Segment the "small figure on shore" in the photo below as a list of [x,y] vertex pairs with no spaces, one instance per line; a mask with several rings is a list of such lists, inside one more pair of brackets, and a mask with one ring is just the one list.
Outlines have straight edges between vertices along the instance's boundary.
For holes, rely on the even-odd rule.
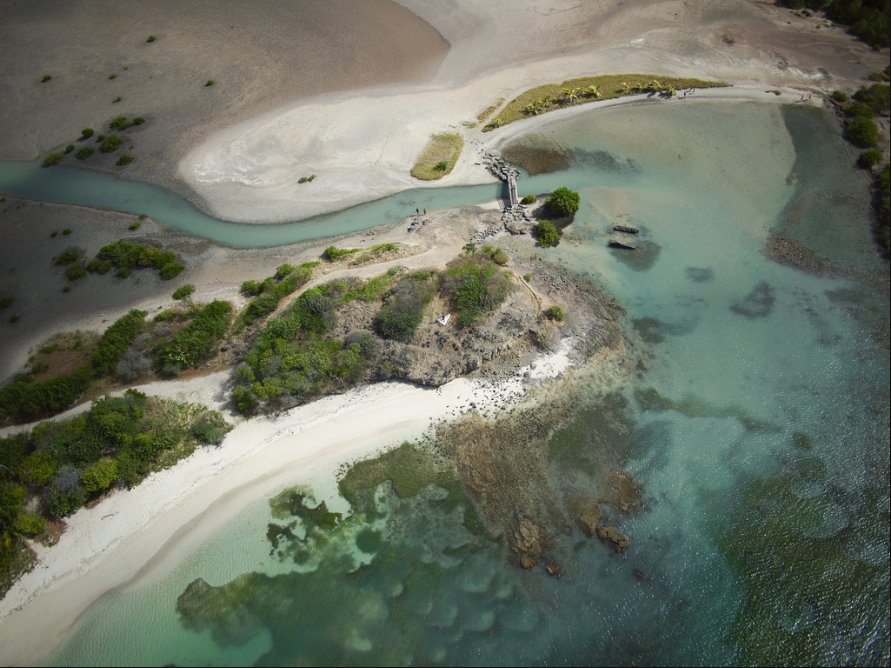
[[423,214],[425,215],[427,214],[426,207],[423,211]]
[[416,210],[416,214],[418,214],[419,216],[420,212],[418,208],[417,207]]

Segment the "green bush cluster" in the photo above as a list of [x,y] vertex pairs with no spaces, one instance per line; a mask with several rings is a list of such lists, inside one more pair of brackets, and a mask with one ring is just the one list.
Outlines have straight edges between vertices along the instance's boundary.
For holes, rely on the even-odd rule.
[[872,46],[878,48],[889,46],[889,15],[891,15],[891,7],[888,0],[781,0],[781,4],[793,9],[800,9],[825,10],[827,16],[832,20],[848,27],[848,31]]
[[457,313],[458,322],[462,327],[474,324],[484,313],[493,309],[505,299],[510,290],[510,276],[499,268],[494,262],[481,255],[471,255],[451,262],[440,276],[440,289]]
[[[13,580],[8,567],[24,547],[22,537],[39,534],[45,527],[44,517],[64,517],[115,485],[135,485],[151,472],[168,466],[192,452],[199,443],[218,443],[229,428],[219,415],[199,407],[152,399],[134,390],[127,390],[122,397],[97,399],[88,412],[62,422],[44,422],[30,431],[0,439],[0,464],[4,473],[0,481],[0,596]],[[40,513],[27,511],[30,498],[36,498]]]
[[436,292],[435,276],[428,272],[408,274],[393,287],[376,316],[373,324],[375,332],[383,338],[405,341],[411,339],[422,320],[426,309]]
[[552,305],[546,309],[543,313],[544,317],[550,320],[555,321],[561,322],[564,320],[565,316],[564,312],[562,308],[556,305]]
[[540,246],[547,247],[554,247],[558,245],[562,234],[555,224],[547,220],[541,220],[533,227],[532,234]]
[[123,137],[116,134],[109,134],[102,139],[99,150],[103,153],[108,153],[116,151],[123,143]]
[[193,294],[195,289],[194,285],[190,284],[186,284],[176,289],[173,293],[171,297],[175,300],[184,300],[188,298]]
[[358,252],[361,249],[357,248],[347,249],[341,249],[332,245],[326,248],[321,255],[322,259],[329,262],[333,262],[341,257]]
[[116,276],[123,278],[128,277],[135,269],[152,268],[158,270],[160,277],[164,280],[172,279],[184,269],[184,265],[173,252],[161,250],[151,246],[122,239],[102,247],[94,260],[87,264],[87,270],[93,273],[104,274],[112,268],[116,269]]
[[509,262],[509,257],[503,249],[491,247],[491,246],[486,245],[482,247],[481,251],[483,255],[500,266],[504,266]]
[[522,197],[521,202],[521,203],[526,204],[531,204],[537,201],[537,199],[536,195],[532,194],[527,194]]
[[13,303],[14,297],[10,295],[2,295],[0,298],[0,310],[7,308]]
[[579,193],[571,190],[565,187],[561,187],[556,189],[551,193],[546,202],[546,209],[553,215],[559,217],[570,217],[575,215],[579,208],[580,200]]
[[112,119],[109,124],[111,130],[123,131],[133,126],[137,126],[143,124],[145,121],[144,117],[139,116],[129,119],[126,116],[120,115]]
[[239,314],[236,329],[241,329],[265,317],[274,311],[284,297],[291,294],[311,280],[314,263],[304,263],[297,267],[288,264],[284,264],[278,267],[275,275],[266,279],[262,282],[250,280],[243,283],[241,287],[242,294],[254,297]]
[[83,251],[75,246],[71,246],[66,248],[56,255],[53,259],[54,264],[59,265],[68,265],[79,260],[83,253]]
[[14,419],[17,423],[54,415],[71,407],[90,386],[93,380],[109,375],[129,345],[142,329],[142,323],[145,315],[143,311],[132,310],[108,328],[100,338],[92,353],[89,364],[70,372],[46,379],[38,379],[33,372],[22,373],[15,376],[10,383],[0,389],[0,420]]
[[219,343],[228,330],[232,314],[232,307],[229,302],[216,300],[204,306],[193,306],[190,322],[181,330],[169,338],[161,341],[154,349],[153,356],[158,371],[166,376],[173,376],[188,368],[193,368],[214,356],[217,352]]
[[368,364],[358,343],[347,343],[326,336],[334,324],[335,311],[350,295],[359,293],[362,289],[346,281],[325,284],[305,291],[280,315],[270,320],[266,328],[259,333],[244,359],[244,363],[236,373],[236,385],[232,397],[239,412],[252,413],[259,409],[269,409],[306,402],[332,389],[342,389],[352,386],[363,374]]
[[45,167],[53,166],[59,163],[63,159],[64,155],[62,152],[53,151],[55,152],[49,152],[45,157],[42,164]]
[[95,149],[93,147],[85,146],[76,151],[75,156],[78,160],[84,160],[91,156],[95,153]]

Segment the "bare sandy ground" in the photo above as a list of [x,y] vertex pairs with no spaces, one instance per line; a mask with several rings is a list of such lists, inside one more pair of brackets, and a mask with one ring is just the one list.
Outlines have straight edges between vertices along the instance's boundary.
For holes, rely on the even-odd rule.
[[[311,97],[216,133],[188,153],[179,163],[179,173],[217,217],[247,222],[295,220],[344,207],[412,187],[469,184],[491,180],[471,151],[466,151],[451,174],[437,182],[418,182],[407,172],[432,133],[449,130],[493,146],[509,128],[488,133],[466,127],[483,108],[500,98],[508,100],[535,84],[594,73],[639,72],[718,79],[758,89],[785,87],[795,94],[856,87],[862,77],[885,66],[885,59],[819,19],[803,19],[770,4],[729,0],[675,0],[627,3],[545,0],[527,3],[455,1],[433,3],[405,0],[404,4],[435,27],[452,45],[436,76],[422,85],[398,85]],[[313,183],[297,184],[299,176],[316,174]]]
[[[85,125],[97,126],[117,113],[146,115],[148,124],[133,134],[137,161],[124,173],[178,189],[224,218],[267,221],[298,218],[417,185],[406,173],[430,133],[452,128],[493,147],[554,117],[550,114],[483,135],[462,125],[498,97],[508,99],[529,86],[585,74],[634,71],[724,79],[739,86],[707,95],[778,101],[766,88],[782,88],[782,101],[795,101],[803,92],[855,87],[866,73],[885,67],[888,52],[874,53],[818,19],[800,19],[768,3],[731,0],[642,0],[638,2],[535,0],[527,3],[401,0],[404,9],[382,0],[307,2],[305,15],[283,0],[256,3],[140,3],[130,0],[118,3],[4,3],[0,39],[12,56],[4,62],[0,87],[6,103],[0,121],[0,157],[31,158],[71,139]],[[41,563],[0,602],[0,663],[39,662],[99,595],[140,575],[159,559],[185,553],[248,500],[262,498],[282,484],[333,469],[341,461],[422,434],[432,420],[454,416],[471,401],[492,406],[520,395],[526,387],[520,375],[493,387],[461,378],[435,392],[398,384],[377,385],[295,409],[281,416],[239,423],[220,449],[207,449],[131,491],[117,493],[95,508],[78,511],[58,547],[40,551]],[[32,345],[57,329],[98,327],[136,306],[153,312],[168,305],[176,285],[192,282],[198,299],[226,298],[238,302],[237,287],[244,279],[268,276],[278,264],[316,258],[326,242],[258,251],[237,251],[174,236],[149,221],[131,235],[173,243],[186,257],[190,268],[173,283],[147,275],[125,281],[93,276],[62,294],[65,281],[50,259],[69,243],[92,253],[103,243],[126,235],[132,216],[45,204],[9,201],[0,204],[0,270],[6,283],[26,293],[11,309],[21,312],[20,327],[0,322],[1,378],[18,368]],[[183,383],[154,384],[147,392],[220,406],[226,374],[215,374]],[[440,264],[458,237],[432,231],[405,265]],[[468,145],[460,164],[440,185],[487,181]],[[530,378],[558,376],[571,362],[566,347],[530,370]],[[340,246],[405,239],[403,228],[346,238]],[[51,230],[73,228],[72,236],[49,238]],[[297,187],[297,177],[314,172],[316,181]]]

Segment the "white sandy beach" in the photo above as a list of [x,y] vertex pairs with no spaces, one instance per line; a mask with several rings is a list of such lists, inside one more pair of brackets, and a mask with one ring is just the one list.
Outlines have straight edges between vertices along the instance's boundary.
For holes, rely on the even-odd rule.
[[[402,383],[381,383],[325,398],[278,415],[240,422],[219,447],[204,447],[171,469],[154,474],[133,490],[117,491],[92,508],[83,508],[67,519],[69,527],[54,547],[38,547],[38,565],[23,577],[0,603],[0,661],[5,665],[38,664],[65,634],[80,613],[102,594],[135,578],[148,563],[162,555],[183,554],[213,533],[245,504],[274,494],[279,488],[321,475],[332,476],[338,464],[371,454],[383,447],[422,437],[433,422],[462,414],[472,401],[480,413],[498,409],[526,394],[528,386],[562,375],[571,365],[572,339],[565,339],[558,350],[519,370],[513,378],[493,384],[459,378],[435,390]],[[221,373],[186,382],[155,383],[137,388],[152,395],[183,400],[204,400],[213,406],[229,374]]]
[[[324,71],[314,72],[315,87],[297,85],[265,96],[252,89],[251,71],[262,68],[263,59],[242,42],[232,49],[245,64],[229,103],[163,101],[168,117],[151,132],[167,133],[142,159],[137,176],[188,193],[219,217],[256,223],[302,218],[422,185],[407,173],[430,134],[447,130],[462,132],[468,141],[455,171],[434,186],[482,183],[493,178],[478,165],[472,139],[491,149],[555,119],[614,104],[700,104],[711,99],[795,103],[805,94],[858,85],[864,74],[887,65],[887,53],[874,53],[818,19],[801,19],[769,3],[732,0],[657,0],[635,3],[536,0],[517,8],[507,0],[489,2],[398,0],[451,45],[446,55],[425,48],[426,33],[418,32],[425,63],[393,77],[356,66],[335,86],[324,86]],[[0,664],[37,664],[49,654],[82,612],[103,593],[136,578],[154,560],[183,553],[213,532],[243,504],[311,475],[332,474],[339,464],[423,434],[432,422],[456,416],[473,401],[481,413],[522,397],[527,385],[563,374],[571,365],[570,339],[558,351],[496,386],[460,378],[435,391],[393,382],[361,388],[274,416],[239,422],[220,448],[204,448],[169,470],[153,475],[134,490],[118,491],[93,508],[77,511],[56,547],[38,548],[39,564],[0,601]],[[698,91],[693,100],[627,99],[577,107],[521,121],[489,134],[462,126],[499,97],[508,100],[530,86],[590,73],[648,72],[728,80],[734,88]],[[251,251],[211,248],[197,251],[187,279],[196,284],[196,298],[236,298],[240,281],[266,275],[280,262],[317,257],[318,247]],[[66,311],[62,320],[79,327],[96,326],[134,306],[155,310],[169,300],[169,287],[147,281],[128,304],[124,289],[112,298],[85,297],[81,314]],[[185,381],[156,383],[140,388],[148,393],[221,407],[227,371]],[[49,110],[38,114],[42,127],[3,143],[4,157],[35,157],[69,136],[54,134],[59,116]],[[23,338],[3,361],[2,376],[19,367],[27,349]],[[414,263],[441,264],[448,248],[430,244]],[[20,93],[23,110],[42,107],[36,92]],[[33,345],[46,337],[46,326],[35,326],[29,335]],[[57,301],[35,299],[35,307],[54,314]],[[121,225],[127,217],[103,213],[108,226]],[[190,24],[183,26],[177,48],[186,49]],[[317,174],[312,183],[295,186],[296,175]],[[274,43],[282,44],[288,27],[284,20]],[[70,73],[75,89],[87,74]],[[63,128],[68,134],[83,123],[76,119]],[[258,85],[275,85],[274,75],[264,76]],[[102,62],[101,75],[120,64]],[[149,233],[165,233],[147,223]],[[360,83],[368,75],[373,86]]]

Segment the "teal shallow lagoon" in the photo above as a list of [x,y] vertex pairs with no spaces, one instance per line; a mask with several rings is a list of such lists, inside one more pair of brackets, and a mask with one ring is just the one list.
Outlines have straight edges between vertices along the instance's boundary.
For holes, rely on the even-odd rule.
[[[101,599],[84,616],[52,660],[55,665],[160,663],[228,665],[237,663],[538,665],[543,664],[887,664],[889,660],[888,463],[889,384],[887,267],[874,255],[868,233],[868,181],[853,169],[830,118],[820,110],[748,104],[709,104],[601,111],[548,126],[547,132],[564,147],[607,152],[636,169],[616,172],[578,164],[571,171],[520,181],[539,192],[565,183],[582,191],[582,210],[558,249],[542,252],[605,286],[628,310],[628,323],[646,349],[647,366],[609,402],[598,401],[598,387],[590,388],[592,409],[580,411],[556,439],[583,444],[600,432],[642,488],[647,508],[621,522],[633,544],[622,557],[574,529],[558,549],[565,575],[558,579],[509,567],[502,543],[470,531],[459,516],[467,500],[447,500],[443,488],[429,487],[409,498],[398,498],[386,482],[377,489],[375,516],[356,511],[334,529],[319,528],[295,545],[313,557],[301,566],[290,553],[270,555],[266,524],[275,521],[265,503],[246,508],[237,521],[159,578],[146,578]],[[762,251],[775,228],[876,280],[810,275],[767,259]],[[608,226],[619,219],[640,226],[652,250],[646,263],[606,248]],[[213,588],[190,618],[199,630],[185,629],[177,612],[177,599],[199,577]],[[630,429],[621,439],[605,428],[604,405]]]

